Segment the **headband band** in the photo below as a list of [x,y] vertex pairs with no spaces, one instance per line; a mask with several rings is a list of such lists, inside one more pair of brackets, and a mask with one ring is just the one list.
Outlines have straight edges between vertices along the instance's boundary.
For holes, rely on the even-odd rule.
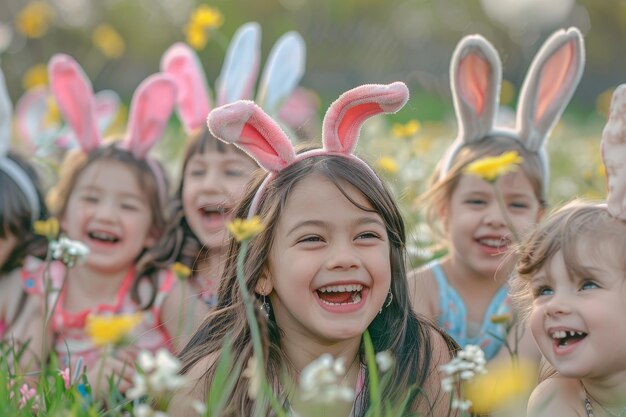
[[40,213],[40,204],[38,194],[36,188],[27,174],[16,162],[5,156],[6,157],[0,157],[0,170],[2,171],[10,178],[14,181],[23,193],[27,200],[31,210],[31,219],[33,222],[39,219]]

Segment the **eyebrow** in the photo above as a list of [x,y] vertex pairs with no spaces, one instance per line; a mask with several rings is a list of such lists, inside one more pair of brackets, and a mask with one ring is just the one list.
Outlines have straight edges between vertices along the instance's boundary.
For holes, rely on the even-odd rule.
[[[296,223],[287,233],[287,237],[299,229],[307,226],[328,227],[327,223],[321,220],[306,220]],[[358,219],[352,223],[357,226],[360,225],[375,224],[380,226],[386,229],[385,224],[379,219],[374,217],[368,216],[358,217]]]

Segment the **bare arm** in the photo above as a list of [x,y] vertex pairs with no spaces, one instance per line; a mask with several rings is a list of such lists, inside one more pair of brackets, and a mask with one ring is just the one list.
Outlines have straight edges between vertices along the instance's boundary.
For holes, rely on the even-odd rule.
[[554,416],[571,417],[581,417],[586,416],[583,399],[580,394],[580,383],[576,380],[569,379],[558,377],[554,377],[544,381],[534,389],[529,400],[528,405],[527,417],[550,417]]
[[439,297],[437,283],[430,269],[421,268],[409,272],[407,276],[409,291],[409,296],[414,312],[435,321],[437,320],[439,306],[438,303]]
[[187,281],[177,281],[174,285],[171,291],[164,300],[161,315],[161,320],[164,324],[169,334],[172,336],[175,349],[178,353],[184,347],[201,323],[209,311],[205,304],[201,302]]

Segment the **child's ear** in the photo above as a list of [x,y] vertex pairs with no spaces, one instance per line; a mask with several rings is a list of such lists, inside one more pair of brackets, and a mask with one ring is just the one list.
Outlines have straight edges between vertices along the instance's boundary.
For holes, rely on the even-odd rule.
[[269,295],[273,291],[273,287],[270,275],[267,267],[264,267],[260,277],[257,282],[255,286],[255,292],[260,295]]
[[446,234],[448,232],[449,208],[449,202],[445,202],[447,203],[442,203],[438,204],[436,209],[437,213],[437,215],[443,228],[443,230]]

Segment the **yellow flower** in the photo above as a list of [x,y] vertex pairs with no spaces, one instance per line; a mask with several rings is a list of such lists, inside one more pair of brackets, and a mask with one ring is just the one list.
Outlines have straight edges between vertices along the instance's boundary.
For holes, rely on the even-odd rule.
[[514,365],[509,362],[505,363],[495,364],[488,368],[488,373],[483,375],[479,375],[464,384],[463,389],[464,397],[472,402],[473,406],[472,412],[479,414],[489,414],[494,411],[504,408],[511,405],[519,405],[515,402],[521,402],[525,403],[530,392],[536,384],[536,376],[534,364],[522,361]]
[[506,80],[503,80],[501,85],[500,94],[500,101],[499,101],[502,105],[506,105],[511,104],[514,98],[515,94],[515,89],[512,83]]
[[119,342],[142,321],[142,313],[136,313],[132,314],[123,314],[110,316],[98,315],[88,315],[86,329],[93,343],[98,346],[103,346],[109,344],[115,344]]
[[94,30],[92,34],[92,40],[95,46],[109,59],[118,59],[125,53],[125,42],[121,35],[109,24],[99,24]]
[[37,64],[27,70],[22,79],[22,85],[25,90],[29,90],[35,87],[40,86],[44,86],[48,84],[48,77],[47,68],[45,64]]
[[191,269],[182,263],[176,262],[172,267],[173,272],[174,272],[178,279],[183,280],[187,279],[191,274]]
[[235,238],[239,242],[250,239],[258,234],[264,230],[265,226],[261,222],[259,216],[255,216],[249,220],[237,218],[227,224],[227,227],[230,232]]
[[482,158],[470,164],[465,168],[464,173],[469,174],[476,175],[489,182],[493,182],[506,173],[517,171],[519,164],[523,163],[523,158],[515,151],[511,151],[503,153],[499,156]]
[[223,23],[223,16],[218,9],[204,5],[199,5],[192,13],[185,27],[186,42],[196,49],[202,49],[206,44],[208,40],[208,31],[212,29],[218,29]]
[[508,324],[511,320],[512,318],[510,314],[506,313],[504,314],[499,314],[493,315],[490,317],[490,321],[494,324]]
[[47,105],[47,109],[43,122],[45,127],[52,126],[58,124],[61,120],[61,116],[60,111],[56,102],[53,95],[48,96],[46,101]]
[[49,28],[50,24],[54,17],[54,11],[49,5],[42,1],[36,1],[31,3],[19,12],[16,18],[16,27],[22,34],[28,38],[39,38],[45,35]]
[[397,164],[393,158],[388,156],[382,156],[376,163],[376,167],[383,171],[392,174],[396,173],[400,170]]
[[35,222],[33,226],[34,232],[38,235],[45,236],[49,240],[53,240],[58,236],[59,230],[59,223],[57,219],[53,217],[46,220],[39,220]]
[[392,132],[393,136],[401,138],[406,138],[414,136],[421,129],[421,125],[419,121],[414,119],[409,121],[409,122],[405,124],[395,123],[392,128]]

